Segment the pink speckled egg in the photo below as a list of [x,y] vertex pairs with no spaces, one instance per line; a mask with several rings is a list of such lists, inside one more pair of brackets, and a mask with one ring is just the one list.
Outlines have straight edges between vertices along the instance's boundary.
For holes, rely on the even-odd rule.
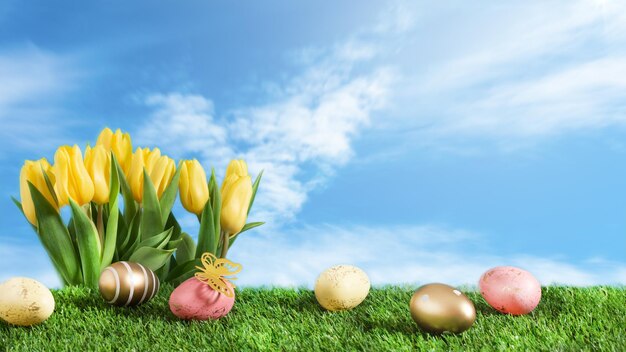
[[228,314],[234,305],[235,297],[229,297],[214,290],[208,285],[193,277],[185,281],[174,290],[171,295],[169,301],[170,311],[179,318],[187,320],[199,320],[218,319]]
[[501,266],[490,269],[482,275],[479,281],[479,286],[481,294],[487,302],[487,303],[500,312],[515,315],[520,315],[529,313],[537,306],[541,298],[541,286],[537,279],[529,272],[519,268],[508,266]]

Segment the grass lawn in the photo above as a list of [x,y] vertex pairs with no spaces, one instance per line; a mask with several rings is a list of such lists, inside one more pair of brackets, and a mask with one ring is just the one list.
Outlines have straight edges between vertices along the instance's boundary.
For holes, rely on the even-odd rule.
[[167,303],[171,287],[164,285],[157,297],[142,306],[134,308],[114,308],[104,303],[97,292],[79,288],[68,288],[53,292],[57,303],[55,313],[44,324],[30,328],[13,327],[0,322],[0,350],[49,351],[75,350],[134,350],[143,351],[166,350],[238,351],[243,350],[282,350],[293,351],[326,350],[330,351],[351,350],[383,351],[436,350],[589,350],[626,351],[626,289],[611,287],[576,288],[562,287],[544,287],[541,304],[530,315],[519,317],[503,315],[490,308],[478,293],[468,293],[478,311],[475,325],[463,334],[434,336],[421,332],[411,319],[407,305],[415,287],[386,287],[373,289],[365,302],[351,311],[333,313],[322,310],[318,305],[312,292],[307,290],[248,288],[239,290],[235,307],[228,316],[218,321],[200,322],[179,321],[170,313]]

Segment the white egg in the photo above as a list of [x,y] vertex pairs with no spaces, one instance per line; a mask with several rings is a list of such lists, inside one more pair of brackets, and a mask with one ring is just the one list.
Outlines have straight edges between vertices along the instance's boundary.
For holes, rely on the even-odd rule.
[[38,324],[46,320],[53,313],[55,305],[54,297],[48,288],[36,280],[22,277],[16,277],[4,282],[0,286],[0,318],[13,325],[28,326]]
[[366,273],[362,270],[354,266],[348,265],[339,265],[330,268],[321,273],[316,282],[315,287],[315,296],[320,305],[326,309],[332,311],[352,309],[364,301],[369,292],[370,286],[370,282]]

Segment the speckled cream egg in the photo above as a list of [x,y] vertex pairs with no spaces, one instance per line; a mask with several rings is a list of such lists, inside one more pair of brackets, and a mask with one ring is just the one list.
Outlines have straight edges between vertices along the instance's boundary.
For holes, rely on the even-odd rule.
[[317,300],[322,307],[330,311],[347,310],[355,307],[365,300],[370,290],[370,282],[366,273],[357,267],[349,265],[339,265],[330,268],[321,273],[316,282],[315,287],[315,295]]
[[541,286],[537,279],[528,271],[518,268],[510,266],[501,266],[490,269],[482,275],[479,281],[479,285],[481,294],[488,304],[500,312],[515,315],[520,315],[529,313],[539,304],[541,297]]
[[55,301],[53,296],[49,289],[41,283],[33,279],[21,277],[16,277],[4,282],[0,286],[0,318],[10,324],[22,326],[29,326],[41,323],[50,317],[54,310],[55,306]]

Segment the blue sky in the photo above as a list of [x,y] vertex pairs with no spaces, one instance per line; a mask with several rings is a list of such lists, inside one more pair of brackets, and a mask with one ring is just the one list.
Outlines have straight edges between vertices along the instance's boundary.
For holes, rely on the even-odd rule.
[[[618,1],[585,0],[504,4],[492,2],[389,2],[336,1],[331,3],[271,1],[262,3],[154,2],[49,5],[46,1],[4,1],[0,6],[0,215],[0,279],[18,275],[35,277],[53,286],[59,283],[34,233],[8,198],[19,195],[18,175],[24,159],[51,158],[57,145],[93,142],[103,126],[130,131],[135,146],[157,146],[174,158],[197,158],[206,166],[222,170],[230,158],[245,157],[253,174],[264,168],[265,176],[251,219],[269,221],[264,228],[247,233],[230,254],[245,266],[240,285],[311,285],[322,269],[341,262],[362,266],[375,284],[441,282],[474,285],[482,272],[495,265],[516,265],[530,270],[545,284],[626,284],[626,75],[626,6]],[[179,206],[175,210],[188,232],[196,232],[195,220]]]

